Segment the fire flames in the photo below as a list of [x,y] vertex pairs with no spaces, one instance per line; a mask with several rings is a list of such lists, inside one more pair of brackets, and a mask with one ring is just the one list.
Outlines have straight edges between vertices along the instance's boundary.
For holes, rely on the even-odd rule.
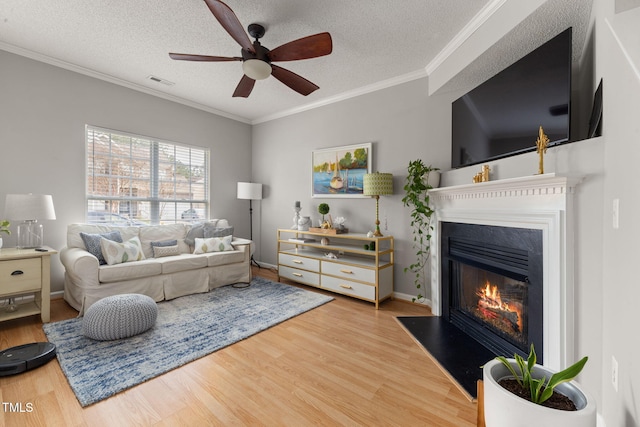
[[492,284],[487,281],[484,286],[479,288],[475,294],[479,297],[478,304],[478,308],[485,318],[501,322],[515,332],[521,332],[523,327],[522,322],[522,311],[518,304],[511,304],[502,301],[498,287]]

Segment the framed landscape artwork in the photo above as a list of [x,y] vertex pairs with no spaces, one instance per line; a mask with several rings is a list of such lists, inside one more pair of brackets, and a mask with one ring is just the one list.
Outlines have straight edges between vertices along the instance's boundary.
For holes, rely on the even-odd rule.
[[363,197],[363,178],[365,174],[371,173],[372,155],[372,143],[367,143],[316,150],[312,152],[312,197],[323,198],[354,198]]

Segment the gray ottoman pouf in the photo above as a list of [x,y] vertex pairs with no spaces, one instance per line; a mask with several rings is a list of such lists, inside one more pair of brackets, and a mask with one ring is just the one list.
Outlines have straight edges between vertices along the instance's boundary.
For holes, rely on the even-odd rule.
[[133,336],[144,332],[153,327],[156,321],[158,312],[157,306],[154,300],[146,295],[138,294],[122,294],[104,298],[91,305],[85,313],[83,320],[83,335],[96,340],[114,340]]

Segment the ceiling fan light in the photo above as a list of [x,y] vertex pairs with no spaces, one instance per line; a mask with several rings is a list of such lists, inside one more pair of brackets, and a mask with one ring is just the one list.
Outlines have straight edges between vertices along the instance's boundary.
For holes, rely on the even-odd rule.
[[262,80],[268,78],[272,71],[272,68],[269,63],[258,59],[249,59],[244,61],[242,65],[244,74],[249,77],[255,80]]

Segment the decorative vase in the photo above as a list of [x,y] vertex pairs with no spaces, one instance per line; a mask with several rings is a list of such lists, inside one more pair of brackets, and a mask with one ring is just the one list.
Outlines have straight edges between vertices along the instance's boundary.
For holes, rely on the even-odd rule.
[[[497,360],[492,360],[483,366],[484,408],[485,423],[487,427],[502,427],[551,426],[574,427],[596,427],[597,419],[595,400],[574,381],[559,384],[554,390],[570,398],[576,406],[577,411],[567,411],[550,408],[532,402],[515,395],[501,386],[498,382],[503,378],[514,377],[503,363]],[[549,378],[555,372],[545,367],[536,364],[533,369],[533,377],[537,379],[544,377]],[[515,359],[508,359],[518,373],[518,368]]]
[[441,175],[439,171],[434,170],[429,172],[427,183],[433,188],[437,188],[439,187],[440,179]]
[[298,221],[298,230],[301,231],[308,231],[310,227],[311,224],[311,220],[309,216],[302,216]]
[[301,207],[298,205],[294,207],[294,210],[295,214],[293,218],[293,224],[291,228],[293,229],[297,229],[299,220],[300,220],[300,215]]

